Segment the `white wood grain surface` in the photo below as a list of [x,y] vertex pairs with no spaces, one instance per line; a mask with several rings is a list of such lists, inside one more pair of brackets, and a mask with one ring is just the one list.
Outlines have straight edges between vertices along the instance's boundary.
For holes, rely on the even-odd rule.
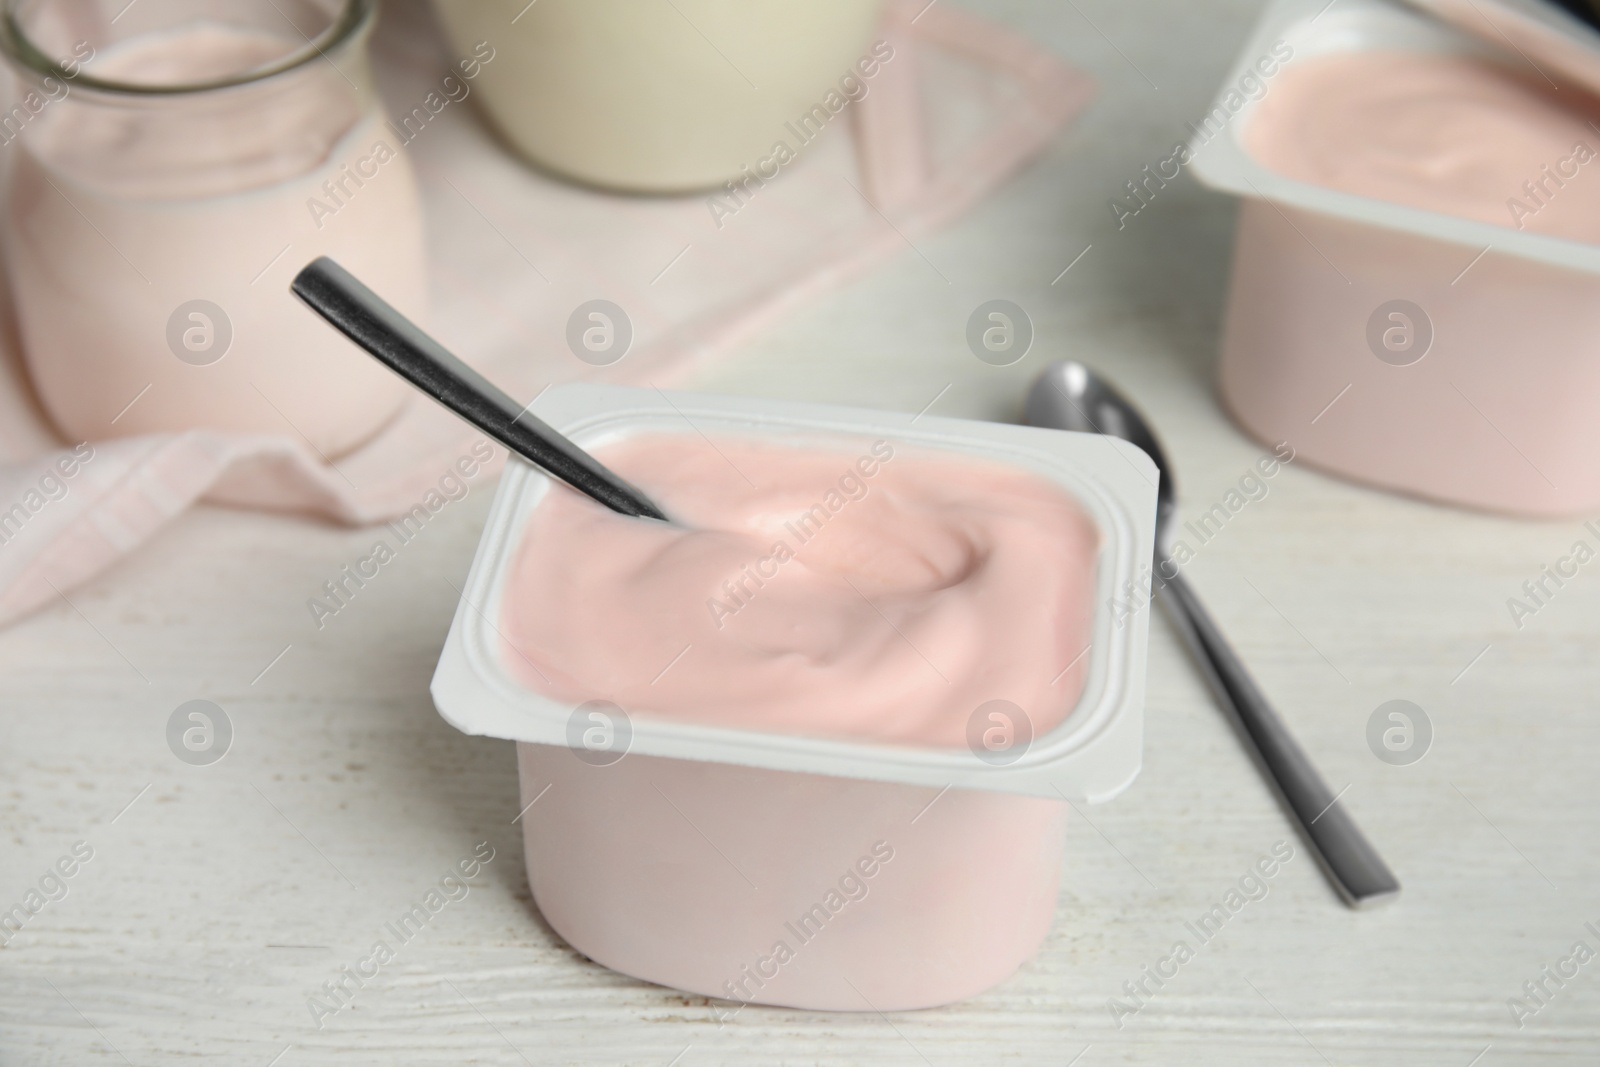
[[[1202,551],[1190,573],[1267,689],[1406,884],[1398,904],[1360,915],[1340,907],[1303,851],[1137,1014],[1116,1029],[1106,1005],[1278,840],[1296,840],[1161,621],[1153,629],[1146,767],[1130,792],[1073,820],[1057,924],[1040,954],[1001,988],[956,1007],[889,1017],[751,1009],[720,1030],[706,1001],[628,979],[583,960],[554,937],[531,906],[522,867],[513,746],[456,734],[433,713],[425,688],[490,498],[484,486],[453,506],[319,633],[304,606],[321,582],[370,546],[371,533],[219,509],[200,509],[96,583],[0,635],[0,908],[10,908],[79,840],[95,854],[0,953],[0,1064],[465,1064],[1196,1064],[1479,1065],[1600,1062],[1600,961],[1590,962],[1519,1029],[1506,1002],[1600,925],[1600,571],[1585,571],[1519,631],[1504,600],[1579,537],[1578,522],[1518,523],[1366,492],[1295,465]],[[1045,360],[1070,354],[1110,370],[1145,404],[1166,437],[1190,508],[1216,501],[1260,453],[1219,412],[1210,383],[1231,236],[1232,204],[1183,179],[1119,233],[1105,201],[1146,163],[1164,157],[1212,90],[1255,14],[1255,2],[991,0],[978,6],[1096,74],[1104,91],[1091,113],[1038,164],[969,217],[862,283],[811,307],[696,384],[716,390],[872,405],[970,417],[1014,419],[1025,383]],[[306,996],[366,951],[380,927],[484,839],[498,851],[476,884],[320,1031],[311,1025]],[[967,312],[996,295],[1022,303],[1038,329],[1032,354],[1006,370],[980,364],[962,344]],[[171,710],[198,696],[225,706],[238,731],[227,758],[209,768],[180,764],[163,737]],[[1435,724],[1433,751],[1407,768],[1380,763],[1364,740],[1368,715],[1393,697],[1416,701]]]

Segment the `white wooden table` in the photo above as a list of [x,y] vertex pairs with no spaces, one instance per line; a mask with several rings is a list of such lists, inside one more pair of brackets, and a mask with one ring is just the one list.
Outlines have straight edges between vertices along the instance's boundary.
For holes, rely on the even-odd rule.
[[[448,510],[320,633],[303,606],[323,581],[369,548],[371,533],[216,509],[200,510],[65,603],[0,633],[0,908],[11,908],[81,840],[94,854],[0,952],[0,1064],[209,1062],[286,1067],[325,1063],[1078,1063],[1485,1065],[1600,1062],[1600,961],[1589,962],[1519,1028],[1506,1002],[1583,942],[1600,952],[1600,575],[1585,572],[1518,631],[1504,601],[1580,536],[1577,522],[1527,523],[1456,512],[1365,491],[1292,466],[1193,562],[1191,574],[1256,673],[1407,886],[1397,905],[1356,915],[1336,902],[1160,620],[1153,626],[1146,769],[1126,795],[1073,819],[1057,924],[1040,954],[1000,988],[960,1006],[888,1017],[750,1009],[719,1031],[706,1001],[627,979],[581,959],[555,938],[531,906],[522,866],[513,746],[459,735],[435,715],[425,689],[491,494],[484,486]],[[848,402],[1008,420],[1042,361],[1071,354],[1109,370],[1147,407],[1166,437],[1186,500],[1196,511],[1219,499],[1260,453],[1221,414],[1210,387],[1234,207],[1183,179],[1118,233],[1106,201],[1146,163],[1164,157],[1209,96],[1255,14],[1255,2],[989,0],[980,6],[1099,76],[1104,96],[1045,159],[962,222],[850,289],[809,308],[697,384],[714,390]],[[305,998],[366,952],[380,929],[484,839],[498,851],[466,899],[453,904],[319,1032]],[[1298,855],[1119,1030],[1107,1008],[1278,841]],[[993,296],[1022,303],[1038,329],[1032,355],[1006,370],[977,362],[961,340],[967,312]],[[181,764],[164,739],[172,709],[197,697],[225,706],[237,732],[227,758],[210,767]],[[1396,697],[1420,704],[1435,726],[1431,752],[1409,767],[1380,762],[1365,741],[1370,713]]]

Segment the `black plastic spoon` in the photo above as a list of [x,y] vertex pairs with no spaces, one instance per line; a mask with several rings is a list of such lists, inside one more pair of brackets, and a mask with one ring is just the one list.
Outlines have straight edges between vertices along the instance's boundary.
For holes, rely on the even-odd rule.
[[669,521],[664,513],[643,494],[448,351],[329,257],[319,257],[301,270],[290,285],[291,291],[344,335],[430,397],[519,456],[586,495],[624,515]]

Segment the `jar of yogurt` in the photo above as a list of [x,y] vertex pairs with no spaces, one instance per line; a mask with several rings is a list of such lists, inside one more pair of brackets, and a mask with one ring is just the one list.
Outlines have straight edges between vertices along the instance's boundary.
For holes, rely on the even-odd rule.
[[407,313],[420,311],[427,295],[419,199],[413,174],[380,112],[365,53],[376,0],[236,0],[130,5],[124,0],[5,0],[0,47],[21,79],[21,99],[5,118],[12,167],[5,205],[5,254],[27,367],[43,407],[63,435],[74,440],[197,429],[277,435],[302,441],[327,459],[352,449],[393,418],[406,396],[403,384],[295,304],[286,287],[295,270],[317,255],[335,256]]

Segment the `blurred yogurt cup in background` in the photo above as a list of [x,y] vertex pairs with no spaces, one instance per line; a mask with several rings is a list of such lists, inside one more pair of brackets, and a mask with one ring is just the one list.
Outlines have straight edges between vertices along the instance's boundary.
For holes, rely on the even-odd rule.
[[771,158],[778,141],[797,151],[854,97],[864,94],[881,63],[893,57],[890,45],[869,40],[882,6],[877,0],[538,0],[433,0],[458,56],[467,57],[480,41],[495,49],[495,61],[481,71],[479,101],[506,141],[536,164],[576,181],[627,192],[687,192],[716,186]]
[[[1574,84],[1557,91],[1518,55],[1500,52],[1404,6],[1379,0],[1277,0],[1265,13],[1188,147],[1199,179],[1242,197],[1219,367],[1222,400],[1240,424],[1260,441],[1291,443],[1302,460],[1360,481],[1458,505],[1529,515],[1578,514],[1600,506],[1600,221],[1600,103]],[[1293,56],[1267,77],[1257,76],[1261,56]]]
[[1035,953],[1055,918],[1069,802],[1105,802],[1130,784],[1142,761],[1144,671],[1156,480],[1154,465],[1137,448],[1109,437],[831,407],[579,384],[547,390],[535,413],[630,476],[688,528],[614,517],[519,462],[507,468],[431,686],[440,714],[464,732],[518,740],[521,821],[530,886],[544,918],[576,951],[625,974],[730,1002],[853,1011],[918,1009],[972,996],[1004,980]]
[[73,440],[195,429],[274,434],[304,441],[325,457],[343,453],[377,432],[405,400],[405,385],[297,305],[286,286],[296,269],[315,256],[333,255],[401,308],[420,309],[427,299],[421,215],[413,174],[382,122],[365,55],[375,0],[178,0],[131,5],[121,0],[5,0],[0,47],[21,79],[21,100],[8,115],[19,128],[5,211],[5,253],[27,367],[40,400],[61,434]]

